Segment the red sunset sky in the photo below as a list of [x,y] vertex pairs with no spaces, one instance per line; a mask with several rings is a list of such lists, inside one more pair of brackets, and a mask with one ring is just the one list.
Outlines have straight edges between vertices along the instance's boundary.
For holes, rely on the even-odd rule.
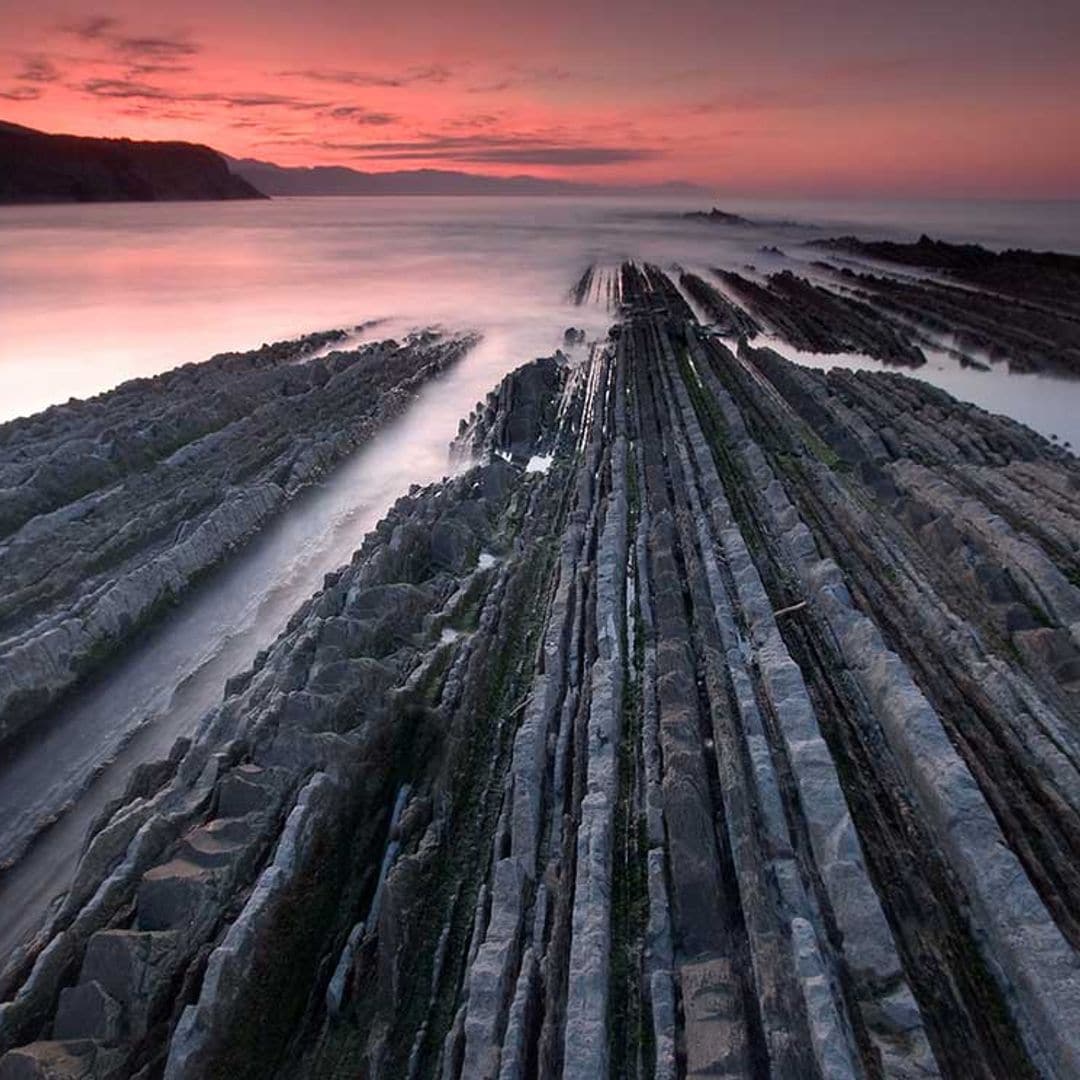
[[26,3],[0,0],[0,118],[50,131],[203,141],[226,152],[290,164],[342,164],[369,170],[433,167],[632,183],[684,179],[744,193],[1076,197],[1080,190],[1080,2],[984,0],[791,2],[739,0],[496,2],[280,0],[243,4],[209,0]]

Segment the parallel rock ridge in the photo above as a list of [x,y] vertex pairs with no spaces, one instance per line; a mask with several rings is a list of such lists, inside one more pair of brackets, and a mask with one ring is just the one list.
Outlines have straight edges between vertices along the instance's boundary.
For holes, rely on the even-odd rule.
[[41,414],[0,425],[0,744],[33,723],[68,689],[111,657],[132,635],[255,534],[295,496],[406,408],[422,385],[455,364],[474,339],[423,332],[405,339],[348,348],[348,335],[340,329],[216,358],[148,379],[136,379],[94,399],[54,407]]
[[[1043,371],[1076,377],[1080,372],[1080,256],[1021,250],[994,252],[977,245],[934,241],[924,235],[917,243],[867,242],[851,236],[813,242],[813,246],[847,265],[822,264],[837,287],[853,296],[853,302],[873,304],[880,316],[903,327],[940,339],[947,336],[962,360],[981,364],[972,354],[1006,360],[1013,371]],[[880,273],[884,263],[906,268],[902,275]]]
[[[810,371],[744,341],[734,352],[696,320],[673,281],[658,267],[627,264],[603,291],[620,303],[620,321],[580,364],[549,358],[517,370],[462,426],[454,453],[472,468],[400,500],[346,567],[296,613],[282,636],[168,761],[143,770],[90,834],[71,892],[0,986],[0,1077],[362,1077],[516,1080],[531,1077],[1072,1077],[1080,1074],[1080,466],[1036,434],[899,374]],[[587,271],[574,290],[581,303],[596,294],[599,275]]]
[[[916,368],[926,363],[928,349],[954,356],[963,366],[984,369],[999,361],[1015,372],[1042,372],[1069,377],[1080,375],[1080,256],[1020,250],[993,252],[978,245],[945,243],[924,237],[914,244],[865,241],[850,236],[799,243],[799,256],[787,260],[790,268],[768,274],[749,264],[739,269],[711,268],[708,279],[694,273],[680,272],[679,283],[716,331],[726,336],[751,338],[764,331],[799,350],[811,353],[857,353],[899,366]],[[578,304],[595,293],[590,269],[571,293]],[[687,217],[727,224],[751,224],[714,209],[711,214],[692,214]],[[774,260],[788,257],[776,247],[761,248]]]

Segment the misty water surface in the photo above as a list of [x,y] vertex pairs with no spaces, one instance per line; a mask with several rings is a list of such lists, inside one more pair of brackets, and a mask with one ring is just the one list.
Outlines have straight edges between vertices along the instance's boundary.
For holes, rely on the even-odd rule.
[[[743,233],[679,219],[700,203],[551,198],[383,198],[282,199],[248,203],[129,204],[0,208],[0,419],[32,412],[74,396],[90,396],[133,376],[153,374],[222,351],[379,317],[501,332],[511,349],[520,332],[530,341],[556,344],[568,284],[593,258],[612,263],[628,256],[702,269],[716,263],[755,264],[764,272],[811,261],[800,245],[812,237],[854,230],[865,236],[915,239],[922,230],[952,240],[1080,252],[1080,203],[723,200],[724,207],[758,220],[805,225]],[[918,374],[988,408],[1016,416],[1041,431],[1080,443],[1080,401],[1076,385],[1036,377],[1008,378],[1001,366],[987,378],[971,378],[951,361],[939,361]],[[479,391],[527,356],[510,354],[470,365]],[[790,258],[768,257],[757,249],[778,244]],[[835,361],[802,357],[826,367]]]

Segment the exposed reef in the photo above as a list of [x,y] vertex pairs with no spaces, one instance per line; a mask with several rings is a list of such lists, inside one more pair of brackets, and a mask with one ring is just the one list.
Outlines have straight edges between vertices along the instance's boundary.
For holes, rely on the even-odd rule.
[[950,278],[984,290],[1006,294],[1029,301],[1063,309],[1080,317],[1080,256],[1018,249],[995,252],[976,244],[952,244],[923,235],[917,242],[908,244],[882,241],[865,241],[849,236],[812,242],[811,246],[838,253],[858,256],[900,265],[943,272]]
[[717,331],[724,335],[738,338],[754,336],[761,332],[762,327],[752,316],[725,296],[714,286],[696,275],[684,272],[680,276],[680,284],[687,293],[704,311]]
[[[1047,372],[1059,375],[1080,376],[1080,257],[1055,253],[1014,250],[996,253],[976,245],[953,245],[923,237],[916,243],[867,242],[850,237],[812,242],[812,246],[843,258],[845,265],[820,264],[835,274],[833,280],[850,295],[909,327],[909,333],[946,341],[968,361],[980,365],[979,356],[1006,363],[1017,372]],[[904,268],[903,275],[885,274],[881,263]],[[930,272],[930,276],[912,276],[911,269]]]
[[122,646],[204,575],[257,533],[299,493],[405,409],[423,384],[448,369],[474,340],[425,332],[406,339],[348,348],[344,331],[331,331],[242,353],[226,354],[149,379],[136,379],[96,398],[62,405],[0,427],[0,743],[27,729],[78,681],[106,663]]
[[[734,352],[698,322],[673,281],[657,267],[625,264],[617,274],[618,324],[580,363],[547,357],[513,372],[462,425],[452,453],[467,471],[402,498],[350,562],[294,615],[285,631],[167,761],[144,766],[92,829],[69,895],[0,979],[0,1078],[414,1078],[514,1080],[535,1077],[1072,1078],[1080,1068],[1080,465],[1032,431],[897,373],[812,372],[744,341]],[[829,320],[855,334],[855,316],[827,306]],[[574,289],[583,301],[596,291],[591,272]]]
[[818,353],[859,352],[892,364],[916,367],[926,362],[921,350],[910,342],[904,330],[863,301],[844,296],[815,285],[787,270],[769,276],[763,285],[732,271],[716,269],[715,273],[729,290],[770,330],[798,349]]

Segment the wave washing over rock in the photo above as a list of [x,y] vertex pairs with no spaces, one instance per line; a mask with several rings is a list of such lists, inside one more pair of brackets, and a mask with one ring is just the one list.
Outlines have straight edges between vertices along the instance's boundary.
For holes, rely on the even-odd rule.
[[[452,452],[466,471],[401,498],[351,561],[294,615],[284,633],[165,761],[143,765],[91,830],[70,892],[0,978],[0,1077],[363,1077],[515,1080],[528,1077],[1071,1077],[1080,1073],[1080,745],[1080,465],[1039,435],[900,374],[809,370],[743,340],[734,351],[696,319],[674,280],[656,266],[630,264],[583,274],[575,298],[607,297],[619,319],[578,364],[556,355],[518,368],[463,422]],[[752,317],[699,278],[682,286],[734,325]],[[836,334],[870,333],[859,306],[817,308]]]

